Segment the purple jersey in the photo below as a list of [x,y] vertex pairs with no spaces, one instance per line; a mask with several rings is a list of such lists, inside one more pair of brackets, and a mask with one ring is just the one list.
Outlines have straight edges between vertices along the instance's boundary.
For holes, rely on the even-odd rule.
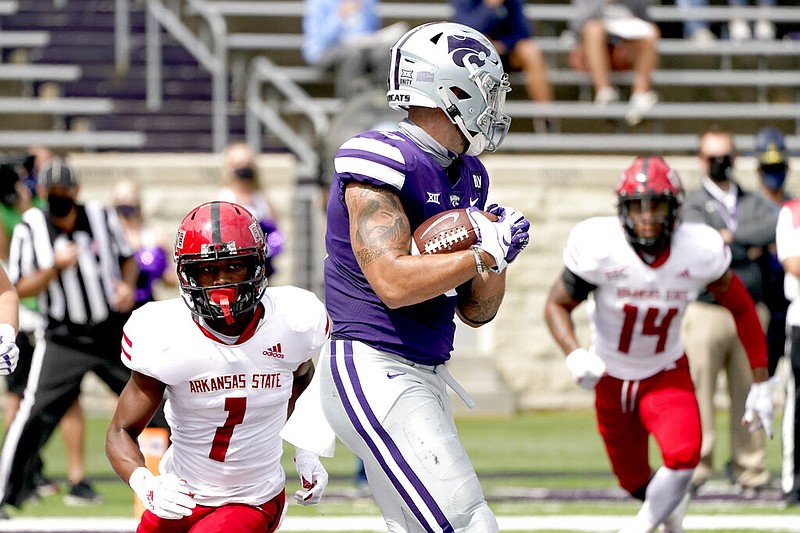
[[[355,258],[350,241],[349,219],[343,192],[348,182],[355,181],[387,188],[398,195],[413,232],[423,221],[443,211],[474,206],[482,209],[485,205],[489,183],[485,167],[476,157],[460,156],[447,170],[402,132],[369,131],[352,138],[343,144],[335,156],[335,169],[327,209],[326,257],[324,271],[326,305],[333,324],[333,338],[361,341],[378,350],[393,353],[420,364],[433,365],[449,360],[453,345],[456,298],[443,295],[418,304],[391,310],[376,295],[363,274]],[[454,185],[448,175],[454,177]]]

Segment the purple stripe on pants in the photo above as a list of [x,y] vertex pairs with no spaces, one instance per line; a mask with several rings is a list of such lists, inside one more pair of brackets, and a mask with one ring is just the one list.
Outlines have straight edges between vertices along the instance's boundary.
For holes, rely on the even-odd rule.
[[346,413],[354,427],[369,448],[395,488],[409,507],[417,519],[429,533],[435,533],[427,523],[419,509],[393,471],[389,467],[374,441],[361,423],[348,396],[336,363],[337,355],[337,347],[340,342],[344,344],[344,360],[347,376],[352,384],[356,400],[368,419],[372,428],[389,451],[392,457],[415,489],[437,521],[443,533],[453,533],[454,529],[430,493],[404,458],[402,454],[373,412],[365,397],[353,360],[352,341],[336,341],[332,343],[331,356],[330,360],[332,376]]

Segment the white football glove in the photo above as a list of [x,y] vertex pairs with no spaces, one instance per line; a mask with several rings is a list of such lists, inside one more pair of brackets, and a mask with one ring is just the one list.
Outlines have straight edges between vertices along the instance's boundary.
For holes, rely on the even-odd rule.
[[600,357],[582,348],[577,348],[568,354],[566,361],[568,367],[572,374],[575,381],[580,387],[590,390],[595,388],[595,387],[606,371],[606,365]]
[[296,448],[294,459],[296,469],[301,481],[302,489],[295,492],[295,500],[300,504],[305,506],[317,504],[321,500],[323,492],[327,486],[329,477],[327,472],[321,463],[318,455],[310,451],[300,448]]
[[193,495],[189,490],[185,482],[173,474],[154,475],[146,467],[138,467],[132,474],[128,483],[146,508],[160,518],[177,520],[192,514],[192,510],[196,505],[193,499]]
[[763,427],[770,440],[773,436],[773,414],[774,406],[772,398],[772,392],[776,377],[773,377],[765,381],[752,383],[746,401],[744,414],[742,418],[742,424],[749,424],[749,428],[750,432],[755,432]]
[[19,358],[19,349],[15,343],[16,335],[13,327],[9,324],[0,324],[0,375],[4,376],[10,374],[16,369]]
[[489,253],[495,259],[495,266],[491,267],[491,270],[496,273],[500,273],[507,265],[505,258],[508,253],[511,242],[511,226],[513,223],[510,216],[495,222],[490,221],[477,207],[471,207],[466,209],[474,228],[476,228],[478,235],[478,240],[475,246]]

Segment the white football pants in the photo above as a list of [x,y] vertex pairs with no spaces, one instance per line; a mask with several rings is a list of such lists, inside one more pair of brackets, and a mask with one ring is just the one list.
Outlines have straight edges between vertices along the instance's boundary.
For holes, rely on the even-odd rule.
[[391,533],[496,533],[498,525],[484,498],[480,484],[465,450],[458,438],[445,383],[432,367],[412,365],[393,355],[379,352],[361,343],[349,341],[333,340],[328,343],[329,361],[319,367],[322,405],[326,419],[342,442],[364,461],[370,488]]

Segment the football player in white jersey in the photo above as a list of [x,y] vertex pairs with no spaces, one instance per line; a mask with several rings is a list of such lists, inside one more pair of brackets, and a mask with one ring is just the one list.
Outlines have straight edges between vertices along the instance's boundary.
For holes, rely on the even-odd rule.
[[[576,225],[570,233],[563,255],[565,270],[552,286],[545,307],[545,317],[552,336],[567,357],[566,362],[576,382],[583,388],[594,389],[597,421],[612,468],[622,488],[643,503],[636,517],[622,528],[620,533],[651,533],[661,524],[661,532],[682,533],[690,480],[700,456],[701,434],[699,411],[686,357],[679,335],[681,319],[687,305],[706,287],[733,314],[740,339],[746,350],[755,379],[741,420],[754,430],[763,426],[771,436],[773,407],[767,377],[766,343],[753,302],[738,277],[729,268],[731,256],[718,232],[702,224],[680,223],[679,212],[684,191],[678,175],[660,157],[639,157],[622,174],[616,186],[618,217],[592,218]],[[592,347],[587,350],[579,344],[570,313],[592,293],[590,309]],[[653,473],[648,459],[648,439],[652,434],[662,453],[662,465]]]
[[[294,287],[266,287],[264,234],[255,218],[245,208],[229,202],[211,202],[196,207],[183,220],[176,236],[175,255],[181,298],[148,303],[134,312],[124,329],[121,358],[133,373],[121,395],[107,433],[106,453],[117,474],[131,486],[146,508],[136,532],[201,532],[212,531],[269,533],[277,529],[285,512],[284,473],[281,463],[282,443],[279,433],[299,394],[306,388],[314,372],[312,360],[329,336],[329,321],[323,305],[313,293]],[[171,445],[161,461],[158,475],[149,472],[136,440],[162,399],[166,398],[164,411],[171,430]],[[296,448],[295,463],[304,488],[294,495],[301,504],[318,503],[328,477],[316,454]]]

